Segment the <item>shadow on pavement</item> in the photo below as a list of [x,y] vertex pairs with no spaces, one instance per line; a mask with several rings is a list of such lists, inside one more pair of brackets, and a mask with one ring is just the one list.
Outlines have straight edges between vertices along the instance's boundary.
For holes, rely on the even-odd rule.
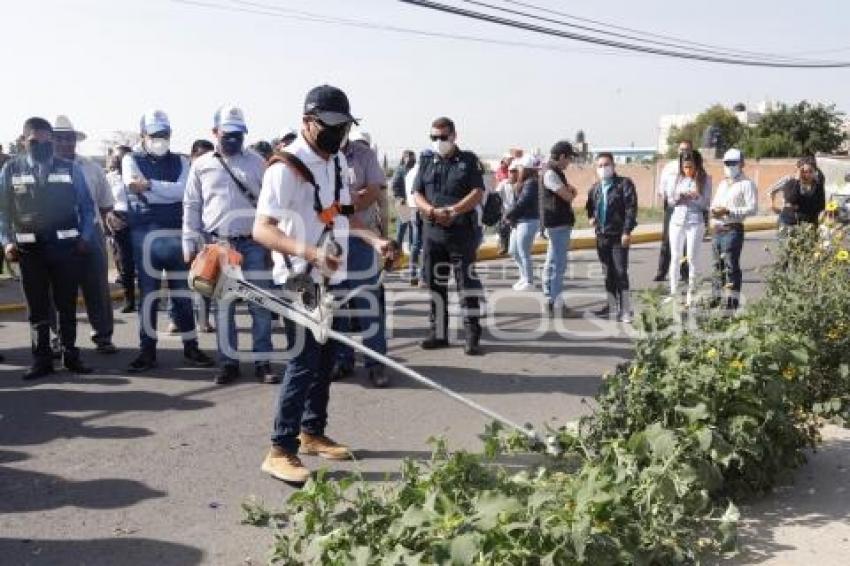
[[[733,565],[779,563],[790,563],[782,553],[797,551],[797,547],[790,543],[815,544],[804,534],[843,523],[844,526],[837,536],[822,535],[822,540],[830,545],[820,548],[815,555],[810,549],[805,553],[815,564],[819,555],[833,559],[840,556],[843,548],[845,557],[850,544],[846,538],[846,526],[850,520],[850,434],[844,432],[841,438],[827,439],[824,445],[814,454],[809,453],[809,463],[794,472],[794,484],[777,488],[768,496],[742,508],[743,525],[740,530],[742,553],[729,563]],[[845,536],[841,541],[838,536]]]
[[89,417],[74,417],[56,414],[62,412],[98,412],[98,417],[125,411],[141,411],[196,410],[211,406],[212,402],[174,397],[161,393],[139,391],[119,392],[89,392],[54,389],[25,389],[0,392],[0,414],[2,421],[0,428],[0,445],[13,446],[23,446],[40,444],[59,438],[138,438],[152,434],[148,429],[128,427],[98,427],[85,424]]
[[50,510],[69,506],[90,509],[111,509],[130,506],[144,500],[166,496],[165,492],[154,490],[139,482],[122,479],[100,479],[85,481],[73,481],[54,475],[0,466],[0,513],[21,513]]
[[53,540],[45,539],[23,540],[0,538],[0,554],[6,564],[41,566],[55,566],[65,564],[84,564],[88,566],[113,566],[117,564],[124,566],[189,566],[203,563],[204,554],[200,549],[185,545],[143,538],[127,538],[68,540]]

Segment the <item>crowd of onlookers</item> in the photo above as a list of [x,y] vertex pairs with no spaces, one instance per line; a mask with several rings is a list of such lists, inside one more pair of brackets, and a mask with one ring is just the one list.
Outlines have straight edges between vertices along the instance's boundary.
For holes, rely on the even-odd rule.
[[[483,355],[481,317],[485,291],[474,264],[487,232],[492,232],[501,253],[511,255],[519,275],[512,289],[518,293],[539,292],[550,318],[583,316],[570,301],[566,268],[578,215],[585,214],[595,237],[607,301],[593,314],[626,323],[633,321],[628,258],[639,215],[637,191],[632,180],[618,173],[614,154],[599,153],[591,160],[597,177],[591,187],[576,187],[569,168],[578,155],[569,141],[556,141],[544,157],[515,149],[505,155],[488,183],[479,157],[458,145],[456,124],[445,116],[432,121],[426,149],[405,151],[388,184],[369,136],[352,115],[346,94],[325,84],[306,94],[301,127],[269,142],[245,143],[248,125],[241,108],[223,105],[212,117],[212,138],[195,140],[187,156],[171,150],[172,125],[165,111],[151,110],[141,116],[138,145],[111,147],[105,169],[76,151],[85,136],[63,115],[51,123],[37,116],[24,122],[19,155],[10,159],[0,152],[0,239],[6,261],[18,263],[32,331],[33,364],[23,378],[38,379],[53,373],[56,358],[75,374],[91,373],[76,344],[76,300],[82,294],[97,354],[116,354],[107,249],[111,249],[124,299],[122,313],[137,313],[139,347],[127,370],[136,374],[157,367],[157,322],[161,306],[168,316],[169,330],[182,338],[184,362],[191,367],[217,367],[214,382],[225,385],[240,378],[242,361],[248,360],[261,383],[282,383],[272,441],[263,469],[280,480],[303,481],[308,473],[296,455],[299,450],[333,459],[348,458],[348,448],[325,436],[330,382],[355,372],[355,352],[280,320],[292,353],[283,372],[271,367],[273,314],[249,301],[251,349],[239,348],[233,297],[205,298],[190,290],[185,271],[210,244],[224,245],[241,254],[243,276],[253,284],[296,301],[328,292],[341,301],[332,321],[334,330],[360,335],[368,349],[387,354],[386,310],[382,271],[397,262],[399,246],[408,252],[407,282],[429,290],[429,317],[420,346],[427,350],[449,348],[449,281],[453,279],[463,323],[463,352],[469,356]],[[667,302],[693,307],[701,278],[712,280],[711,304],[731,310],[737,309],[742,282],[741,259],[745,219],[756,213],[756,185],[746,176],[744,154],[732,147],[723,156],[723,178],[716,181],[707,174],[701,153],[685,140],[678,145],[678,158],[664,167],[657,190],[665,209],[662,247],[656,281],[669,280]],[[776,208],[781,226],[817,222],[825,207],[823,176],[812,158],[799,161],[797,174],[782,180],[770,193],[783,196]],[[376,388],[392,383],[382,364],[366,355],[365,374]],[[197,331],[216,333],[216,359],[199,349]],[[710,230],[713,262],[710,275],[703,265],[701,245]],[[543,241],[546,257],[539,270],[532,256]],[[586,195],[583,211],[576,208],[578,194]]]

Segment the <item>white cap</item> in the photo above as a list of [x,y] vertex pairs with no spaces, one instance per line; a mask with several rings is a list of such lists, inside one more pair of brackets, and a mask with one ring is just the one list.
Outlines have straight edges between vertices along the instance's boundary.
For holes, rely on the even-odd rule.
[[349,136],[350,141],[364,141],[367,145],[371,146],[371,135],[367,131],[358,129]]
[[524,155],[513,160],[512,165],[516,163],[518,167],[525,168],[536,168],[540,166],[537,161],[533,156],[528,154],[524,154]]
[[238,132],[247,133],[247,127],[242,110],[236,106],[232,105],[224,105],[217,110],[214,117],[214,127],[222,132],[227,133]]
[[723,158],[723,162],[742,162],[743,158],[742,152],[738,149],[732,148],[725,152]]
[[76,130],[67,116],[63,115],[58,115],[53,126],[53,131],[61,133],[66,132],[75,133],[77,142],[85,140],[87,136],[83,133]]
[[162,132],[171,132],[170,122],[166,113],[160,110],[148,110],[142,117],[140,123],[140,130],[143,135],[145,134],[150,135]]

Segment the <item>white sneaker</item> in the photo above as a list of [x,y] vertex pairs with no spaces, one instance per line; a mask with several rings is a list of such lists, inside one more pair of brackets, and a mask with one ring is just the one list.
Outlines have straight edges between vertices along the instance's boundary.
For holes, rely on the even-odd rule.
[[518,291],[526,291],[530,290],[534,288],[533,284],[523,279],[522,279],[513,285],[513,290]]

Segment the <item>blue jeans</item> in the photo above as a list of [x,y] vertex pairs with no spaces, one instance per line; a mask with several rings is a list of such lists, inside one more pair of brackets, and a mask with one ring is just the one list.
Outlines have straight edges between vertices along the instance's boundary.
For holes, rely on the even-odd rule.
[[[290,324],[285,326],[288,348],[295,354],[288,362],[284,371],[278,399],[273,433],[271,437],[271,443],[290,453],[297,453],[299,446],[298,434],[302,431],[309,434],[320,435],[324,433],[327,422],[327,411],[330,389],[330,375],[333,363],[336,358],[338,344],[332,340],[320,345],[310,331],[296,324]],[[336,318],[333,327],[339,329]]]
[[[271,287],[268,257],[268,251],[262,246],[250,239],[230,240],[230,246],[242,255],[243,259],[242,269],[246,280],[262,288],[267,289]],[[235,302],[231,302],[225,309],[223,305],[218,305],[217,312],[216,330],[219,361],[227,365],[238,365],[238,361],[227,354],[236,350],[238,346],[237,330],[235,322]],[[252,340],[252,352],[257,353],[268,353],[272,351],[271,325],[271,311],[249,302],[248,307],[252,320],[251,332]],[[268,359],[259,359],[253,362],[257,365],[268,363]]]
[[408,244],[412,250],[413,231],[412,224],[410,221],[405,222],[397,220],[396,242],[401,248],[406,235],[408,236]]
[[512,232],[509,247],[509,252],[518,266],[521,278],[529,283],[533,282],[534,274],[534,270],[532,254],[532,247],[539,228],[539,220],[537,219],[518,221]]
[[414,211],[411,223],[412,242],[409,265],[409,277],[423,279],[423,269],[420,265],[420,259],[423,247],[424,227],[423,221],[418,211]]
[[[141,212],[131,212],[129,216],[133,251],[138,277],[140,293],[139,328],[141,350],[149,352],[155,352],[157,341],[155,334],[159,299],[146,301],[146,298],[160,290],[162,279],[162,270],[166,271],[169,291],[176,292],[170,296],[173,312],[173,320],[181,334],[193,333],[195,329],[194,313],[186,276],[187,266],[183,259],[181,236],[177,233],[173,234],[150,236],[147,251],[144,246],[147,235],[156,230],[180,230],[182,223],[182,202],[174,205],[153,205]],[[184,338],[184,345],[197,345],[197,338]],[[146,327],[154,331],[153,335],[146,333]],[[150,268],[145,269],[146,258]]]
[[[344,331],[349,332],[356,326],[357,331],[364,333],[363,343],[367,347],[381,354],[387,354],[386,320],[383,297],[383,289],[361,289],[358,294],[351,298],[346,307],[348,313],[340,313],[339,327]],[[349,279],[342,284],[348,292],[362,285],[374,286],[378,279],[378,257],[373,247],[358,237],[351,237],[349,241],[348,260],[347,266]],[[337,347],[339,361],[349,367],[354,367],[354,351],[349,347],[341,345]],[[368,368],[381,365],[367,356],[364,367]]]
[[563,290],[563,283],[568,261],[570,246],[572,226],[561,226],[547,229],[548,237],[547,253],[543,273],[543,292],[549,303],[554,304],[558,301]]
[[742,272],[740,266],[740,258],[744,241],[744,231],[742,225],[735,225],[723,231],[716,231],[712,244],[715,267],[715,271],[713,279],[713,297],[722,297],[723,288],[729,288],[733,293],[730,304],[736,308],[738,303],[737,296],[742,286]]

